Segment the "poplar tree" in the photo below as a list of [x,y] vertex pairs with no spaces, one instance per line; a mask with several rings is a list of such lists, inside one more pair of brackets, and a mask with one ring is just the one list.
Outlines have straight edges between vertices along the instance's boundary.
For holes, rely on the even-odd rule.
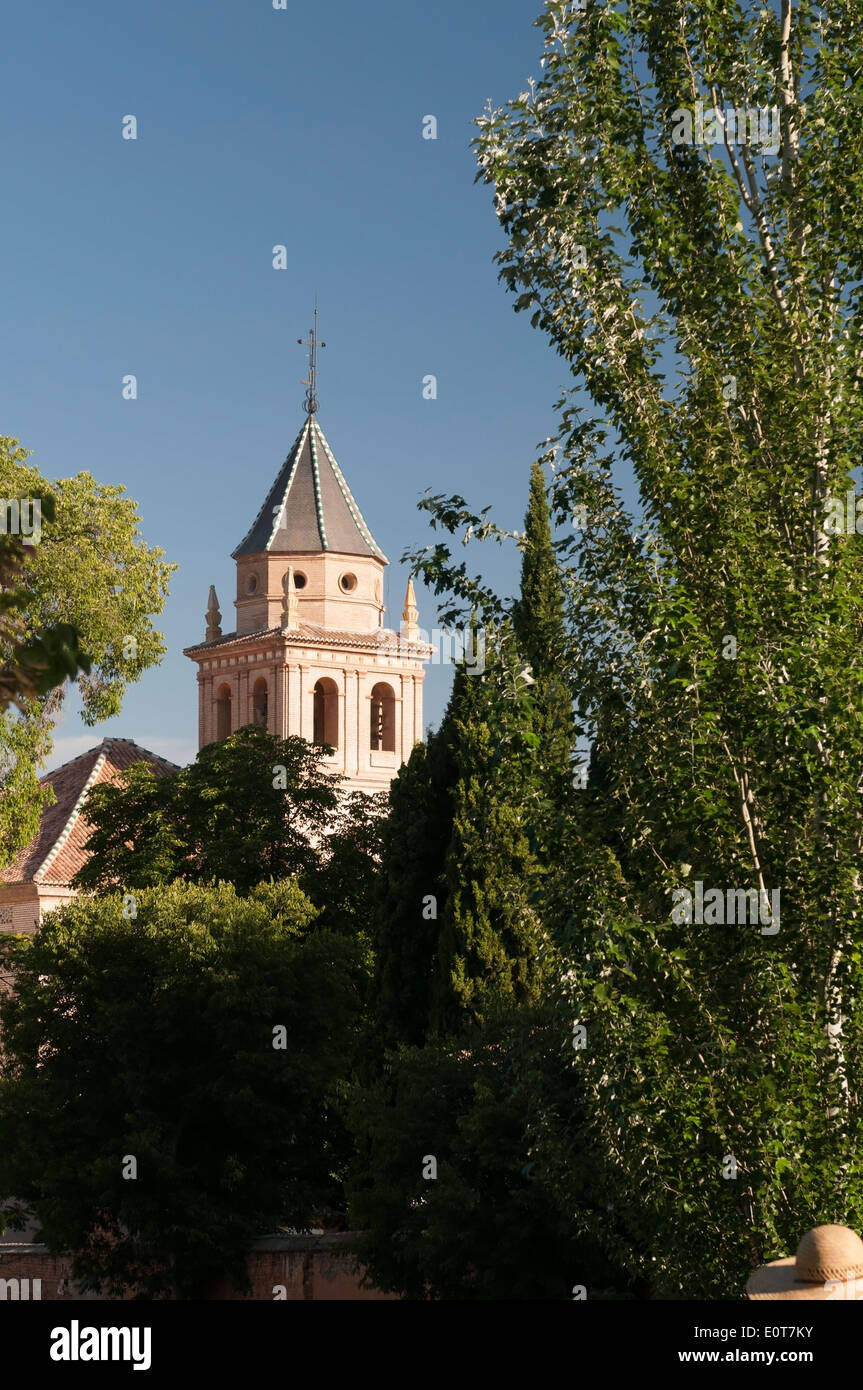
[[560,568],[553,544],[549,509],[542,463],[538,460],[532,464],[529,497],[523,534],[520,596],[513,607],[513,626],[518,646],[532,673],[533,727],[539,739],[537,754],[539,763],[556,784],[567,785],[574,740],[572,697],[565,678],[567,642]]
[[[611,1159],[592,1217],[600,1230],[605,1208],[630,1222],[632,1265],[668,1297],[738,1296],[751,1266],[790,1251],[814,1219],[859,1226],[863,1189],[854,1159],[863,1125],[863,1034],[860,881],[863,834],[860,646],[863,639],[863,551],[856,528],[855,470],[863,453],[861,291],[863,259],[860,33],[852,6],[837,0],[693,6],[681,0],[593,0],[584,10],[550,0],[538,22],[544,39],[540,80],[481,120],[477,155],[508,243],[498,258],[504,283],[574,371],[556,439],[565,457],[554,490],[556,521],[582,520],[565,556],[568,628],[567,678],[600,775],[561,839],[552,928],[571,961],[562,988],[588,1040],[577,1062],[587,1084],[586,1124]],[[676,893],[781,892],[781,923],[671,916]],[[493,534],[485,511],[475,515],[458,499],[431,499],[443,526]],[[424,578],[470,598],[463,573],[439,546],[420,568]],[[620,462],[632,469],[641,515],[629,515],[614,480]]]

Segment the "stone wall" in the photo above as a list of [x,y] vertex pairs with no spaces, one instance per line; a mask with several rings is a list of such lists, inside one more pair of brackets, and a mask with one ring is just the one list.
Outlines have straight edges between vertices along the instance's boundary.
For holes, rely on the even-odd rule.
[[[248,1260],[248,1271],[253,1291],[248,1295],[238,1293],[223,1282],[216,1284],[210,1294],[212,1300],[321,1301],[357,1301],[394,1299],[395,1295],[360,1287],[360,1272],[348,1248],[352,1238],[351,1233],[330,1233],[303,1237],[269,1236],[255,1242]],[[51,1256],[43,1244],[3,1243],[0,1239],[0,1282],[0,1299],[55,1301],[94,1301],[98,1296],[79,1292],[71,1282],[69,1257]]]
[[[392,1299],[396,1296],[360,1287],[360,1272],[347,1247],[352,1238],[350,1233],[332,1233],[321,1236],[297,1237],[267,1237],[255,1243],[247,1265],[252,1286],[251,1298],[255,1300],[287,1300],[348,1301]],[[243,1297],[221,1282],[211,1293],[211,1299],[237,1299]]]

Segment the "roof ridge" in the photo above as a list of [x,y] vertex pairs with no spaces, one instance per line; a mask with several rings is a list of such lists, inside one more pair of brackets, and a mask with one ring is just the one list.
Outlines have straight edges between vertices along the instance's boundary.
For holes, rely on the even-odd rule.
[[316,516],[320,540],[324,551],[329,549],[326,531],[317,450],[315,435],[315,430],[323,436],[317,419],[310,415],[309,420],[312,427],[309,434]]
[[53,777],[58,773],[69,767],[74,763],[92,755],[96,748],[103,749],[106,743],[111,742],[114,736],[106,736],[97,744],[81,753],[75,755],[56,767],[47,772],[40,777],[40,782],[44,782]]
[[[267,502],[285,467],[293,456],[293,463],[284,492],[278,517],[280,518],[295,473],[301,450],[301,441],[308,427],[311,418],[309,415],[305,421],[279,469],[272,485],[266,492],[261,506],[246,534],[232,553],[232,559],[236,557],[255,530],[265,511]],[[274,514],[268,541],[265,550],[271,543],[277,529],[277,519]]]
[[108,756],[108,749],[105,745],[111,746],[112,738],[105,738],[100,746],[101,750],[92,770],[63,828],[46,857],[30,876],[34,882],[46,872],[65,844],[77,821],[88,793],[105,764]]
[[136,748],[152,757],[172,766],[181,766],[139,744],[136,740],[117,735],[106,735],[97,744],[81,753],[77,754],[43,774],[40,778],[40,782],[46,782],[78,761],[91,756],[98,749],[107,753],[111,745],[120,743]]

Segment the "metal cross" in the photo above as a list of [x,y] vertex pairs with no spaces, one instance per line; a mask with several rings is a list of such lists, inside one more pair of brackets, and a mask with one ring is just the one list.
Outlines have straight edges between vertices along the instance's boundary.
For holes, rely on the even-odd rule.
[[297,339],[298,344],[305,345],[309,348],[309,377],[301,383],[306,386],[305,407],[308,414],[316,414],[318,407],[318,400],[316,392],[317,364],[317,349],[325,347],[326,343],[318,341],[317,332],[317,320],[318,316],[317,303],[315,299],[314,318],[314,324],[307,339]]

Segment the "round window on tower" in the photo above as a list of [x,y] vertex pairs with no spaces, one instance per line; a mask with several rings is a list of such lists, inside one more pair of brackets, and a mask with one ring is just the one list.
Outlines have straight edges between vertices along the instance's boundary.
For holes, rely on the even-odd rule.
[[300,572],[294,572],[294,587],[297,589],[305,588],[307,581],[306,575]]
[[351,592],[355,590],[357,586],[357,579],[354,574],[348,573],[341,576],[339,581],[341,589],[345,592]]
[[246,593],[250,595],[256,593],[258,586],[258,579],[255,573],[248,574],[246,581]]

